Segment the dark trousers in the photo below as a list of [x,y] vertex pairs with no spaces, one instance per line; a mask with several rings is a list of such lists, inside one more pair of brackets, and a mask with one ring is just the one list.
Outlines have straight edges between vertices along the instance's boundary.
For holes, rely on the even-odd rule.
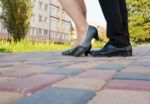
[[107,23],[107,36],[110,40],[110,42],[111,44],[116,46],[118,47],[122,47],[130,45],[129,35],[128,24],[128,15],[126,5],[126,1],[124,0],[99,0],[99,2],[101,6],[103,13]]

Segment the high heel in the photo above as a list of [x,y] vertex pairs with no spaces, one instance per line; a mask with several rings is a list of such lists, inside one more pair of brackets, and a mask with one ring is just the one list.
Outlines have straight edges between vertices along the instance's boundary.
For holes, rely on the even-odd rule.
[[60,54],[64,55],[73,56],[76,51],[79,47],[78,45],[77,47],[64,51]]
[[94,37],[96,40],[99,40],[98,33],[97,29],[93,26],[89,26],[86,36],[85,40],[84,41],[81,45],[81,47],[80,45],[74,54],[75,57],[79,57],[80,56],[83,54],[88,55],[89,52],[91,48],[91,42]]
[[92,47],[91,45],[88,50],[85,52],[85,56],[89,56],[87,55],[89,54]]

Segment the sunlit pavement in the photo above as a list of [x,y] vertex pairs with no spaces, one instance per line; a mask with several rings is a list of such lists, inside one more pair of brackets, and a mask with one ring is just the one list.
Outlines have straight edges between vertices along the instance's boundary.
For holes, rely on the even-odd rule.
[[77,58],[75,57],[71,57],[61,56],[60,52],[44,52],[22,53],[14,53],[8,54],[0,53],[0,104],[150,104],[150,46],[141,46],[133,49],[133,57],[81,57]]

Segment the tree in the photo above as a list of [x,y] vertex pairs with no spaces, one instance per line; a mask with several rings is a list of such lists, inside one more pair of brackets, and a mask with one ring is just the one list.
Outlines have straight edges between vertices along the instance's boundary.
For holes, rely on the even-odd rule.
[[14,41],[15,42],[20,41],[25,38],[26,34],[28,33],[28,31],[30,24],[30,20],[32,16],[32,5],[30,0],[0,0],[1,4],[2,12],[1,17],[4,21],[5,26],[9,34],[13,37]]
[[129,25],[131,37],[131,41],[132,40],[136,42],[150,41],[150,10],[149,6],[150,8],[150,4],[149,0],[127,0],[128,9],[129,13],[129,22],[130,20]]

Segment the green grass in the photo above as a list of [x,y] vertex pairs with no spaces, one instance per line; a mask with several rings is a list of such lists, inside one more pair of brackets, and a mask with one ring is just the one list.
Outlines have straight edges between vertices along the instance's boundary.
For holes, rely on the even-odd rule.
[[[24,40],[24,41],[19,42],[15,44],[14,42],[9,43],[9,42],[4,41],[0,41],[0,52],[3,53],[14,53],[18,52],[16,53],[21,52],[39,52],[50,51],[65,50],[71,48],[71,45],[69,44],[56,44],[52,42],[44,42],[46,43],[38,42],[33,42],[28,40]],[[92,44],[92,48],[99,48],[103,47],[105,43],[103,42],[95,42]],[[133,44],[133,46],[137,46],[137,44]]]
[[9,42],[4,41],[0,41],[0,52],[7,52],[5,53],[10,52],[14,52],[12,53],[21,52],[30,52],[43,51],[62,50],[69,48],[71,46],[68,44],[55,44],[51,42],[42,43],[40,42],[34,42],[26,40],[26,41],[19,42],[15,44],[14,42],[9,43]]
[[[65,50],[71,48],[71,45],[69,44],[56,44],[52,42],[44,42],[46,43],[38,42],[33,42],[28,40],[24,40],[24,41],[19,42],[15,44],[14,42],[9,43],[9,42],[4,41],[0,41],[0,52],[5,53],[9,53],[24,52],[31,52],[46,51],[50,51]],[[103,45],[103,43],[95,42],[93,45],[94,48],[102,47]]]

